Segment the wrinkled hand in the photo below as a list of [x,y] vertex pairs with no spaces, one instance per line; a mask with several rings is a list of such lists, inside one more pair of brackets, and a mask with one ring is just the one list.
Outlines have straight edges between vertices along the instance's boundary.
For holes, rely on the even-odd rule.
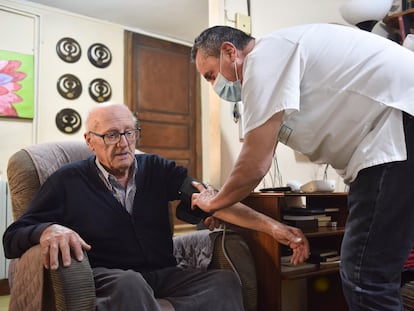
[[211,185],[207,184],[206,185],[207,189],[201,183],[193,181],[192,184],[199,192],[200,193],[193,193],[192,198],[191,208],[194,209],[197,207],[208,213],[213,213],[214,211],[209,208],[210,202],[212,198],[216,195],[218,191],[214,189]]
[[273,237],[280,243],[289,246],[293,250],[293,254],[291,259],[291,263],[296,265],[305,261],[309,256],[309,243],[302,231],[298,228],[286,225],[282,223],[278,223],[273,231]]
[[83,253],[83,249],[88,250],[92,247],[84,241],[76,232],[66,227],[57,224],[53,224],[46,228],[43,232],[40,238],[40,242],[43,258],[43,263],[45,268],[55,270],[59,267],[58,254],[61,253],[62,255],[63,266],[66,267],[71,264],[71,257],[70,253],[72,249],[75,258],[79,261],[82,261],[84,256]]
[[203,222],[204,226],[210,230],[211,231],[212,231],[217,228],[221,228],[222,223],[219,219],[212,216],[205,218]]

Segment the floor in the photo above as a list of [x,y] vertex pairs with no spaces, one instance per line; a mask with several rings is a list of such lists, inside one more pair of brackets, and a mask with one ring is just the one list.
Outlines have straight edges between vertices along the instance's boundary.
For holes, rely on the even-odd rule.
[[0,311],[8,311],[9,297],[10,290],[9,289],[8,280],[6,279],[0,279]]
[[6,311],[8,310],[9,296],[0,296],[0,311]]

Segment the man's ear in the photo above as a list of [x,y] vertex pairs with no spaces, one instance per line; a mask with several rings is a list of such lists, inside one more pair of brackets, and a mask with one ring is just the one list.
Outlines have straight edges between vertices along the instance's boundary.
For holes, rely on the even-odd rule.
[[94,151],[91,141],[91,135],[88,133],[84,133],[84,138],[86,143],[88,147],[91,151]]
[[224,41],[221,46],[221,50],[224,56],[226,56],[230,57],[230,61],[233,62],[234,62],[237,56],[237,49],[231,42],[227,41]]

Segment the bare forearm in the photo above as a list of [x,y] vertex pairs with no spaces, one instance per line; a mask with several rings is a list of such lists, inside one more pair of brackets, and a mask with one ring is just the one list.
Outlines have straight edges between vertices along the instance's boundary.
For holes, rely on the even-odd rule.
[[229,207],[216,211],[213,216],[223,221],[245,228],[257,231],[266,233],[272,236],[276,226],[280,225],[280,223],[269,217],[256,211],[245,205],[241,203],[237,203]]
[[215,211],[232,205],[244,199],[259,183],[268,171],[271,165],[277,142],[277,136],[283,114],[277,113],[261,126],[247,133],[245,139],[242,149],[229,178],[220,190],[220,192],[206,205],[201,205],[202,209],[205,207],[207,211]]
[[290,261],[294,264],[302,262],[308,258],[309,250],[309,244],[307,239],[300,229],[283,224],[263,214],[259,213],[240,203],[238,203],[230,207],[218,211],[214,213],[214,216],[223,221],[231,223],[245,228],[262,232],[267,234],[280,243],[289,246],[293,251],[293,255]]

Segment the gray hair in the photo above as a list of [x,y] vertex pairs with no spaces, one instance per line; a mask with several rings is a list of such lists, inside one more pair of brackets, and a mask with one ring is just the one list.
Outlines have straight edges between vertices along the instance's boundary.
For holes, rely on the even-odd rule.
[[197,54],[199,50],[203,52],[206,56],[213,56],[218,58],[220,55],[221,46],[223,42],[230,42],[239,50],[243,50],[250,41],[254,39],[253,37],[238,29],[227,26],[214,26],[205,30],[195,39],[194,44],[191,51],[191,61],[194,62]]

